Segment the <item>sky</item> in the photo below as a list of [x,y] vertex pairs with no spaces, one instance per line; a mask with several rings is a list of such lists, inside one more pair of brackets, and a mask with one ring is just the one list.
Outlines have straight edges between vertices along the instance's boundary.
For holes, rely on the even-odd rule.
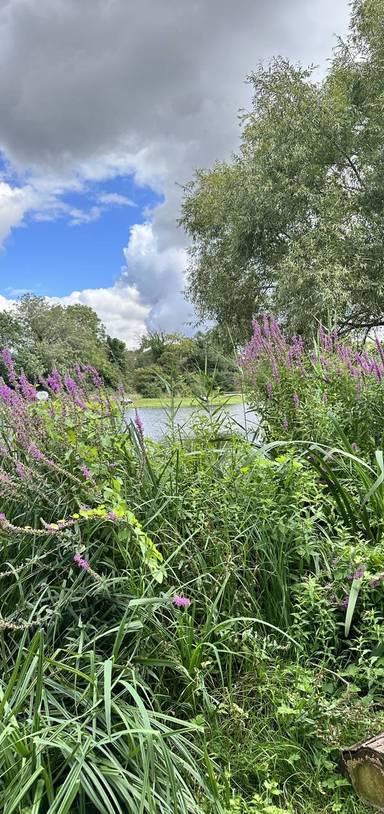
[[250,106],[250,89],[244,79],[259,63],[279,54],[303,65],[314,64],[321,78],[337,38],[348,30],[348,0],[114,0],[0,0],[0,308],[9,308],[22,293],[31,292],[66,303],[84,303],[94,308],[110,333],[134,348],[146,329],[191,332],[196,319],[192,306],[183,296],[188,244],[187,236],[177,224],[183,187],[196,169],[230,157],[239,145],[238,109]]

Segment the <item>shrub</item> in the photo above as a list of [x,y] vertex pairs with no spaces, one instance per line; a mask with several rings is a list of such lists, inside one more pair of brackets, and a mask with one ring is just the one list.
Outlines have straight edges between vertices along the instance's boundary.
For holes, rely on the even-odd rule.
[[253,337],[245,348],[240,361],[245,375],[248,390],[261,416],[263,429],[267,437],[272,439],[315,440],[323,444],[331,444],[340,439],[340,430],[353,448],[371,452],[382,445],[383,436],[382,421],[382,403],[384,392],[384,348],[378,339],[365,351],[342,340],[334,333],[329,335],[320,327],[318,340],[312,350],[305,346],[303,340],[299,337],[288,340],[273,317],[265,316],[262,323],[253,322]]

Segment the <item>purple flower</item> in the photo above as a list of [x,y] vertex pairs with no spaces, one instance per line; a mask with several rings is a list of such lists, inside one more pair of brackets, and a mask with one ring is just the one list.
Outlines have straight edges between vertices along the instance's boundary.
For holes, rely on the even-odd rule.
[[35,460],[39,461],[43,461],[44,459],[44,454],[33,444],[31,444],[28,448],[28,452]]
[[279,372],[278,369],[276,361],[274,357],[272,357],[271,363],[272,375],[276,382],[279,382],[280,380]]
[[359,580],[363,578],[365,570],[365,565],[363,564],[359,566],[358,567],[353,575],[353,580]]
[[116,521],[118,520],[118,516],[114,511],[110,511],[108,514],[108,519],[112,521]]
[[339,604],[339,606],[340,610],[344,611],[347,609],[349,601],[349,597],[344,597]]
[[97,371],[93,366],[89,365],[88,365],[86,366],[85,366],[84,370],[90,374],[93,383],[96,388],[96,389],[100,390],[101,389],[103,385],[103,381],[101,377]]
[[0,512],[0,522],[5,523],[3,522],[7,522],[7,520],[6,515],[2,512]]
[[269,399],[272,397],[273,387],[273,386],[269,381],[266,385],[267,396]]
[[9,380],[13,385],[17,387],[18,383],[11,352],[9,349],[4,349],[0,352],[4,363],[7,370]]
[[73,559],[78,566],[78,567],[83,569],[85,570],[89,570],[90,568],[90,564],[86,559],[82,558],[80,554],[75,554]]
[[76,395],[78,390],[78,386],[74,379],[69,376],[65,376],[64,379],[65,386],[67,391],[70,395]]
[[80,382],[83,382],[85,378],[85,374],[83,373],[79,364],[76,364],[75,367],[75,371],[76,375]]
[[347,579],[351,582],[355,580],[361,580],[364,575],[365,570],[365,566],[366,565],[363,564],[359,565],[354,573],[351,573],[347,575]]
[[180,595],[175,595],[172,599],[172,605],[173,603],[176,607],[180,607],[184,608],[189,607],[191,604],[191,600],[188,598],[184,596]]
[[358,447],[356,443],[357,442],[352,442],[351,447],[351,448],[353,452],[357,452],[358,451]]
[[85,465],[84,464],[81,468],[81,471],[85,479],[90,479],[92,478],[92,474],[90,469]]
[[282,426],[285,431],[287,431],[289,426],[287,418],[284,418],[282,422]]
[[62,385],[62,380],[61,375],[57,369],[54,369],[50,375],[47,379],[47,383],[51,390],[55,393],[60,392]]
[[29,382],[25,374],[23,373],[19,376],[19,381],[21,392],[25,400],[32,402],[36,400],[37,396],[35,387]]
[[145,440],[144,439],[144,425],[142,420],[137,411],[136,409],[135,411],[135,416],[133,420],[137,430],[137,432],[141,441]]
[[295,393],[293,396],[293,401],[295,409],[298,409],[300,405],[300,401],[299,396]]
[[15,404],[18,398],[16,393],[8,385],[0,384],[0,396],[5,403],[10,406]]

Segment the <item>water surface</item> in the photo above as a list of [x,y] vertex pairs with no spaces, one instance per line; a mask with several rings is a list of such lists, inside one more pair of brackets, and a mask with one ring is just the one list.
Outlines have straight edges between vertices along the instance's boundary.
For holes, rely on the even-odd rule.
[[[227,404],[220,408],[220,416],[223,420],[221,427],[220,434],[235,432],[246,435],[251,439],[257,429],[259,421],[257,416],[247,405],[241,404]],[[142,407],[137,410],[144,426],[144,432],[147,437],[153,440],[160,440],[169,429],[169,418],[165,409],[156,407]],[[187,407],[183,406],[178,409],[175,419],[175,423],[179,432],[185,435],[190,435],[193,431],[192,425],[199,413],[206,416],[206,411],[198,407]],[[135,415],[135,407],[127,409],[126,414],[128,418],[133,419]],[[216,414],[217,405],[209,409]]]

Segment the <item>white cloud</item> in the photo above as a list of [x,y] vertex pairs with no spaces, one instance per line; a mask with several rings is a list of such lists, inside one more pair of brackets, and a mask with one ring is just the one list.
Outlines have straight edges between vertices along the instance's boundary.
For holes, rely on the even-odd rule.
[[102,204],[110,205],[123,206],[135,207],[137,206],[134,201],[127,197],[119,193],[114,192],[110,193],[102,193],[97,196],[97,200]]
[[104,210],[101,206],[92,206],[88,211],[77,208],[69,207],[66,208],[69,218],[69,225],[74,226],[83,224],[91,222],[99,219]]
[[89,306],[94,309],[104,324],[109,334],[122,340],[131,348],[137,346],[140,338],[146,331],[146,322],[150,308],[141,302],[138,291],[132,286],[124,286],[117,284],[109,288],[87,289],[80,291],[75,291],[65,297],[54,298],[54,301],[67,305],[79,303]]
[[38,197],[32,187],[28,185],[23,187],[13,187],[4,181],[0,181],[0,246],[2,245],[12,229],[22,224],[25,214],[38,205]]
[[0,311],[11,311],[15,305],[15,301],[4,296],[0,294]]
[[183,277],[187,256],[185,248],[174,246],[165,247],[161,248],[153,228],[153,224],[148,222],[144,224],[136,224],[131,229],[128,246],[124,250],[126,265],[122,272],[121,284],[132,285],[140,291],[141,300],[148,305],[147,322],[152,329],[172,330],[179,329],[184,331],[188,330],[188,324],[193,318],[193,310],[190,304],[182,297]]

